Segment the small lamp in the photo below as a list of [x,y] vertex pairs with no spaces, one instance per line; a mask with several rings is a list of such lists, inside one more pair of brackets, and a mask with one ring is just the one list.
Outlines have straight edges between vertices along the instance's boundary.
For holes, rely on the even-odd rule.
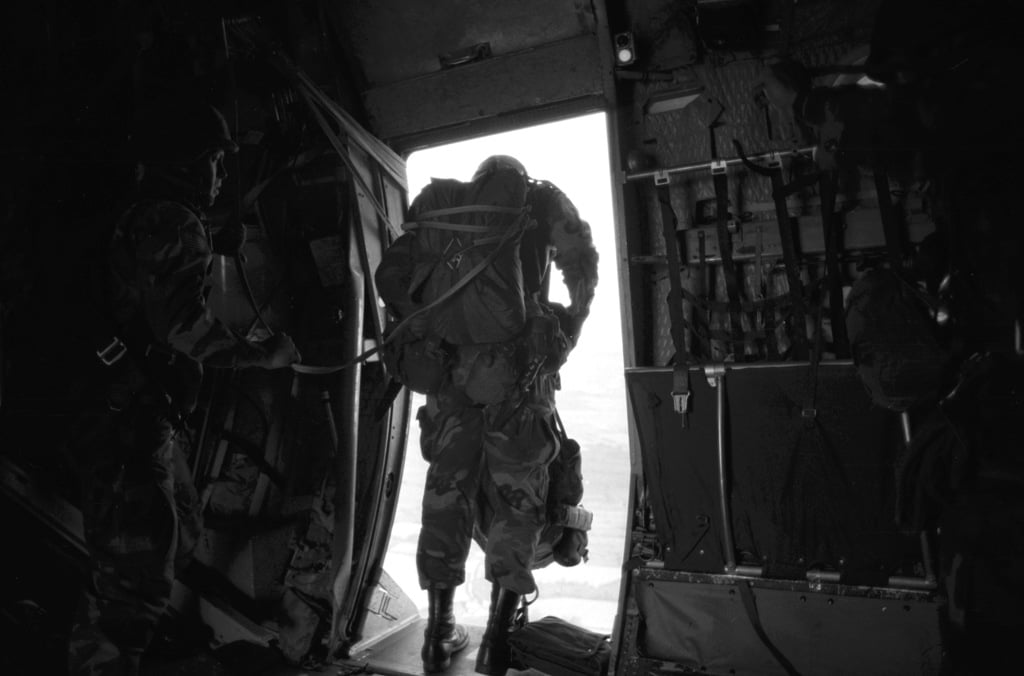
[[630,32],[623,32],[615,35],[613,40],[614,44],[616,65],[621,67],[631,65],[636,59],[633,34]]

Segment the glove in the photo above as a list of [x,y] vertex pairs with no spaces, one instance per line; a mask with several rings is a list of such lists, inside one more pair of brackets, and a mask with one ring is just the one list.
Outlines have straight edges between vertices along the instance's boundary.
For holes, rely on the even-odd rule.
[[565,527],[561,539],[553,546],[553,557],[557,564],[567,567],[572,567],[588,559],[588,536],[586,531]]
[[556,303],[549,303],[549,310],[554,314],[558,321],[560,329],[568,340],[571,347],[575,347],[583,321],[582,317],[573,314],[566,308],[560,304]]

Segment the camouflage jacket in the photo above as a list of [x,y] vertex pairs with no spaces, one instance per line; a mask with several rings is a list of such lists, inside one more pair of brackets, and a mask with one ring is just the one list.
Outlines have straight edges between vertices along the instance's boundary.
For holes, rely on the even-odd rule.
[[562,191],[548,181],[531,182],[527,198],[531,216],[537,223],[537,227],[526,232],[520,246],[525,290],[528,296],[543,297],[550,263],[560,270],[570,298],[569,314],[581,321],[587,317],[598,281],[598,253],[594,245],[589,224],[580,217],[576,208]]
[[137,203],[126,212],[117,225],[111,245],[110,303],[113,318],[122,327],[140,323],[147,327],[155,344],[185,355],[196,362],[215,367],[242,367],[259,363],[268,352],[258,344],[247,340],[211,314],[207,306],[214,255],[209,229],[197,212],[179,201],[149,200]]

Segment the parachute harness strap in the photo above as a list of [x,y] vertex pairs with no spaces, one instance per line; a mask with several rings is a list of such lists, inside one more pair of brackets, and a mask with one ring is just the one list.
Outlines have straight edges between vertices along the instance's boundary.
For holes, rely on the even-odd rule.
[[463,206],[432,210],[421,213],[416,221],[403,223],[402,228],[406,232],[421,228],[429,228],[474,233],[486,233],[499,229],[493,226],[454,223],[443,220],[433,220],[441,217],[459,215],[471,213],[489,213],[513,215],[520,216],[528,211],[528,207],[509,207],[497,205],[465,205]]

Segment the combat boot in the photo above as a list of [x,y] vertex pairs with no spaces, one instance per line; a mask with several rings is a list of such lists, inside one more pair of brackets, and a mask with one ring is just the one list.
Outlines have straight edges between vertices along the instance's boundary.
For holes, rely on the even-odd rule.
[[511,652],[508,640],[509,633],[514,623],[517,609],[522,595],[500,587],[495,583],[492,589],[491,602],[488,621],[477,655],[475,669],[477,673],[493,676],[503,676],[511,665]]
[[453,611],[454,588],[429,587],[428,592],[428,614],[427,623],[424,633],[424,643],[421,653],[424,671],[429,674],[449,669],[452,655],[468,646],[469,639],[468,632],[460,625],[456,624]]

